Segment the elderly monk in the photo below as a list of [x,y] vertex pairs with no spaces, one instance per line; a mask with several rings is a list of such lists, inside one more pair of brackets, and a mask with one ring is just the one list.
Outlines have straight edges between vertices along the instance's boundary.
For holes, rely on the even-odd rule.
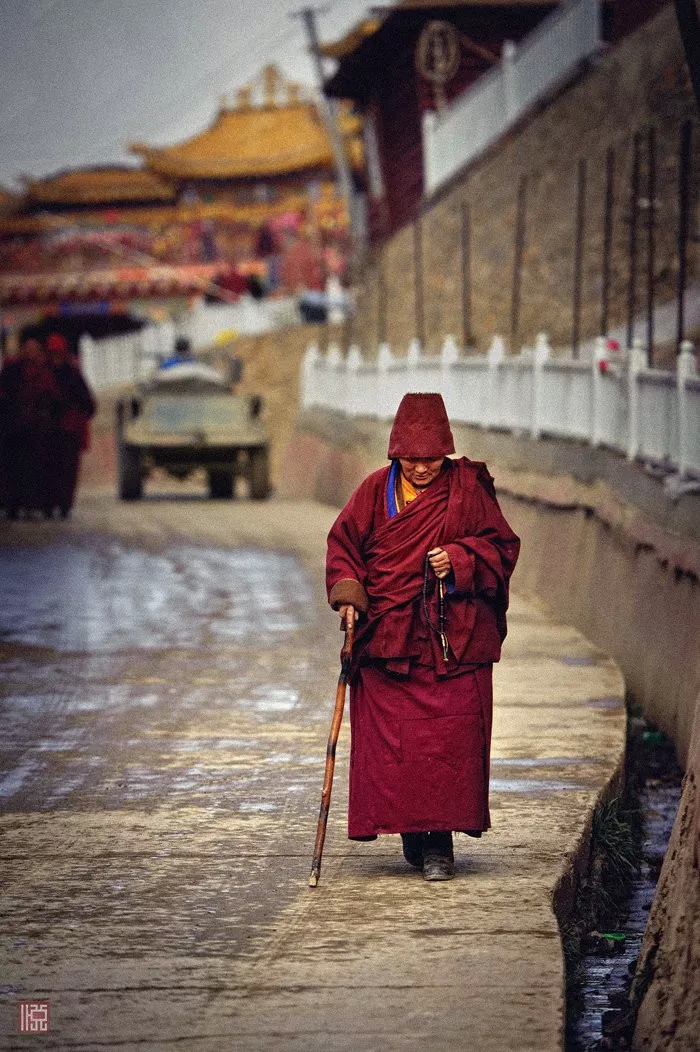
[[404,857],[430,881],[454,877],[453,830],[479,837],[489,826],[488,789],[492,707],[492,664],[499,659],[506,628],[508,583],[518,557],[519,541],[500,512],[491,477],[483,463],[448,457],[456,450],[441,395],[417,392],[403,397],[392,428],[388,453],[392,464],[371,474],[356,490],[334,524],[328,536],[327,581],[329,601],[344,625],[349,617],[357,621],[350,685],[351,746],[348,838],[374,841],[378,834],[402,834]]

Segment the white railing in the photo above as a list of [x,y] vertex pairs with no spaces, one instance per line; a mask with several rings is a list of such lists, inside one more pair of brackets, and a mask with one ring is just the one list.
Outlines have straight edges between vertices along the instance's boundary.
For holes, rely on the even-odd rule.
[[195,348],[207,347],[224,334],[231,333],[238,335],[259,335],[300,324],[300,318],[296,297],[288,296],[272,299],[257,300],[247,295],[232,304],[198,304],[181,319],[177,326],[177,334],[188,337]]
[[534,103],[570,77],[582,61],[600,48],[600,0],[569,0],[548,17],[517,47],[510,41],[504,45],[501,62],[454,101],[443,114],[425,113],[423,125],[424,182],[426,195],[431,194],[513,125]]
[[148,378],[162,360],[172,355],[176,338],[182,336],[189,338],[195,351],[209,346],[222,336],[258,335],[278,330],[301,323],[295,296],[270,300],[257,301],[250,297],[243,298],[234,304],[199,304],[175,323],[167,321],[147,325],[139,331],[95,340],[86,334],[80,338],[80,357],[87,380],[95,391],[103,391],[112,387],[140,382]]
[[617,450],[632,460],[641,460],[676,473],[676,478],[700,478],[700,382],[693,344],[683,343],[676,373],[646,367],[646,351],[639,341],[626,356],[606,349],[605,340],[599,340],[593,358],[588,362],[553,356],[546,335],[539,335],[534,348],[524,348],[519,355],[506,356],[503,340],[496,336],[487,355],[461,355],[453,338],[446,338],[440,356],[422,356],[419,343],[413,340],[405,356],[395,356],[387,344],[381,345],[376,360],[366,363],[358,347],[352,347],[344,358],[335,344],[323,355],[313,343],[307,350],[301,374],[301,408],[323,407],[348,416],[391,420],[404,393],[416,390],[441,392],[453,422],[526,434],[533,438],[547,436],[575,439]]
[[115,387],[136,383],[148,379],[161,361],[172,354],[175,337],[175,327],[167,321],[156,325],[151,325],[135,332],[96,340],[87,334],[82,335],[79,342],[79,354],[83,372],[88,383],[94,391],[99,392]]

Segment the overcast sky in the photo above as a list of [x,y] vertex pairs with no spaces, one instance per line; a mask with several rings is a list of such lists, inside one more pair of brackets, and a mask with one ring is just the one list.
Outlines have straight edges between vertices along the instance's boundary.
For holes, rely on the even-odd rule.
[[[274,60],[287,78],[315,85],[314,70],[301,21],[288,16],[309,0],[36,0],[0,0],[0,184],[15,190],[22,172],[36,178],[70,167],[137,160],[124,147],[133,140],[160,146],[187,138],[209,124],[217,111],[219,98],[249,81],[263,65]],[[321,41],[334,40],[369,11],[372,0],[327,0],[317,22]]]

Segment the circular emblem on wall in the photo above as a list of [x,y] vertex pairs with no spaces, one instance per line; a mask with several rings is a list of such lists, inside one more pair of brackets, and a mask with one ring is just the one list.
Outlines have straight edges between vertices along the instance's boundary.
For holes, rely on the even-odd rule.
[[421,77],[432,85],[434,92],[436,105],[439,110],[445,106],[444,86],[457,74],[460,61],[460,43],[458,31],[451,23],[438,20],[430,20],[424,27],[416,44],[416,67]]

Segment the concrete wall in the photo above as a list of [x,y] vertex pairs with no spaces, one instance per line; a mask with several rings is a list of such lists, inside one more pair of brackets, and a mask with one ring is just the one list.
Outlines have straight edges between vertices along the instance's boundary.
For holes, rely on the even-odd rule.
[[[665,10],[615,48],[606,53],[575,83],[476,161],[435,201],[426,202],[422,222],[426,347],[433,352],[447,333],[462,337],[460,202],[468,201],[471,213],[472,330],[478,347],[483,348],[495,332],[509,336],[516,204],[520,176],[528,178],[520,321],[515,340],[530,343],[538,331],[547,331],[554,345],[568,343],[571,337],[576,175],[579,156],[588,159],[587,178],[582,328],[585,336],[599,334],[606,148],[613,146],[616,152],[611,327],[623,323],[626,317],[632,136],[652,123],[656,130],[656,271],[658,304],[673,297],[677,264],[674,257],[677,226],[677,159],[680,124],[696,113],[672,3]],[[383,247],[366,273],[353,335],[366,351],[374,350],[380,330],[382,288],[386,289],[386,339],[401,348],[415,335],[414,230],[408,226]],[[646,261],[645,210],[640,211],[637,310],[644,312]],[[688,269],[690,279],[698,275],[698,243],[692,239]],[[642,151],[640,200],[646,198],[646,145]],[[696,122],[694,157],[696,180],[700,175],[700,150]]]

